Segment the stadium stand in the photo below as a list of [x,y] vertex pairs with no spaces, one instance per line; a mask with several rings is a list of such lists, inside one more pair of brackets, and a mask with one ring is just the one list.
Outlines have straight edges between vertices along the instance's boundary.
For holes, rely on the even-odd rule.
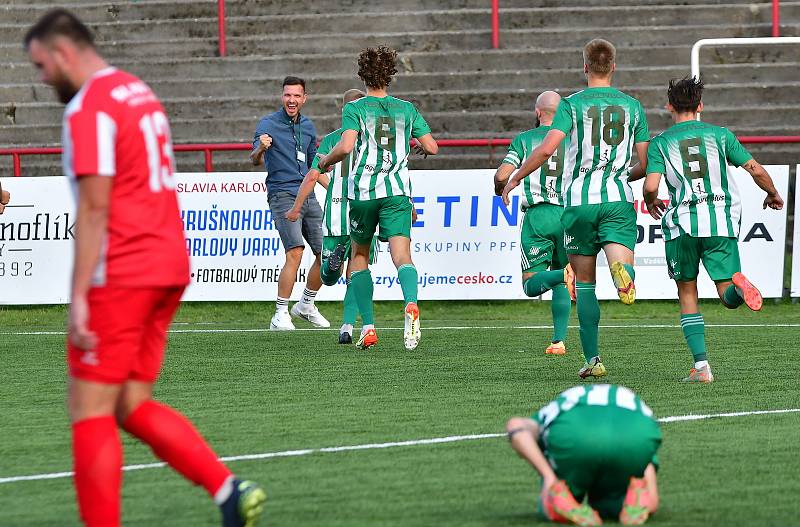
[[[100,49],[113,63],[144,78],[168,107],[175,143],[250,142],[256,120],[279,105],[280,80],[289,73],[307,78],[310,97],[304,112],[315,120],[320,135],[338,127],[340,93],[359,84],[354,74],[356,53],[364,46],[386,43],[400,50],[400,72],[392,94],[412,100],[423,110],[437,138],[508,138],[531,126],[533,98],[544,89],[556,89],[566,95],[582,88],[580,49],[585,42],[600,35],[618,46],[618,69],[615,84],[640,99],[646,107],[652,133],[666,128],[669,117],[663,109],[667,79],[688,74],[690,46],[700,38],[770,36],[770,2],[700,0],[679,3],[663,0],[538,0],[500,0],[500,49],[491,49],[489,0],[457,0],[435,3],[418,0],[281,0],[271,1],[239,0],[227,1],[227,57],[217,57],[217,2],[213,0],[143,0],[113,3],[69,0],[61,3],[75,10],[96,32]],[[800,114],[797,74],[800,56],[797,45],[768,47],[708,49],[700,59],[707,84],[705,120],[727,126],[740,135],[796,135]],[[20,44],[27,26],[48,8],[23,0],[7,0],[0,8],[0,145],[5,146],[58,146],[62,106],[56,102],[49,88],[39,84]],[[424,163],[426,168],[473,168],[497,166],[505,148],[450,148]],[[797,162],[800,145],[767,145],[750,148],[763,163]],[[781,35],[800,36],[800,1],[781,2]],[[27,156],[23,162],[24,175],[60,174],[56,156]],[[251,170],[244,151],[215,153],[215,170]],[[202,156],[197,153],[178,153],[179,170],[202,171]],[[11,159],[0,156],[0,175],[11,174]]]

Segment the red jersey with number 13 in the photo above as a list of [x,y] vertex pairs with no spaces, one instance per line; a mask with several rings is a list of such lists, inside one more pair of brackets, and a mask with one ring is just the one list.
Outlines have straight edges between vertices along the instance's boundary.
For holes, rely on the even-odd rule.
[[98,72],[87,81],[66,107],[63,122],[62,136],[64,173],[75,182],[83,176],[113,177],[107,229],[100,257],[93,279],[94,286],[141,287],[186,285],[189,281],[189,263],[175,187],[174,160],[169,124],[161,103],[146,84],[131,74],[111,67]]

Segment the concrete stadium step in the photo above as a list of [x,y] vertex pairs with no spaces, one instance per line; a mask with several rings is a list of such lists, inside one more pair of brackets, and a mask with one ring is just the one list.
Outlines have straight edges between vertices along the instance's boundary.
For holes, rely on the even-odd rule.
[[[488,28],[472,30],[401,32],[375,34],[371,33],[325,34],[283,34],[227,38],[227,54],[241,56],[269,54],[274,55],[335,53],[356,53],[363,48],[365,42],[379,42],[404,52],[445,51],[461,52],[467,49],[489,49],[492,32]],[[594,28],[566,29],[562,28],[520,29],[503,31],[503,48],[547,47],[556,42],[560,46],[581,46],[597,35],[602,34],[620,48],[635,45],[667,46],[683,44],[689,46],[698,40],[713,34],[715,38],[730,37],[762,37],[771,35],[771,24],[734,25],[698,25],[684,26],[678,34],[673,26]],[[106,58],[111,60],[141,57],[212,57],[218,55],[218,45],[216,37],[161,39],[99,41],[98,47]],[[22,62],[28,59],[21,43],[0,44],[0,60]],[[787,24],[781,29],[784,36],[800,36],[800,25]]]
[[[188,17],[208,18],[217,16],[217,0],[138,0],[122,2],[96,2],[84,0],[77,0],[72,2],[59,2],[59,5],[68,9],[74,13],[83,21],[88,24],[107,22],[176,19],[184,19]],[[0,6],[0,24],[26,24],[31,25],[40,17],[55,7],[53,4],[34,4],[5,0],[4,6]]]
[[[198,97],[228,97],[232,92],[242,97],[254,97],[280,93],[283,76],[254,74],[245,76],[209,77],[193,79],[164,79],[144,78],[161,98],[185,97],[191,86],[191,93]],[[584,85],[586,79],[579,68],[564,68],[541,70],[495,70],[481,71],[478,84],[481,90],[504,90],[516,88],[534,93],[546,89],[573,87],[577,88]],[[745,84],[760,83],[764,85],[791,82],[797,78],[798,63],[787,62],[748,65],[730,64],[704,65],[702,71],[704,79],[708,84]],[[392,92],[420,93],[467,88],[476,85],[476,72],[400,73],[392,83]],[[613,82],[623,90],[631,86],[665,87],[669,79],[682,77],[688,73],[688,65],[674,66],[632,67],[618,70]],[[339,94],[362,83],[352,75],[330,74],[305,76],[310,104],[321,94]],[[56,101],[52,89],[42,84],[15,83],[0,85],[0,101],[19,103]],[[727,88],[724,86],[715,87],[710,90]]]
[[[349,74],[356,78],[356,53],[340,54],[314,54],[283,56],[257,56],[217,58],[159,59],[126,59],[115,61],[115,65],[145,78],[169,78],[242,77],[250,75],[266,75],[279,76],[301,72],[314,72],[319,75],[332,74]],[[414,52],[401,54],[399,69],[405,73],[428,72],[470,72],[474,74],[486,70],[526,68],[543,70],[565,64],[580,64],[581,47],[547,49],[474,50],[467,54],[451,52]],[[796,46],[721,48],[703,53],[700,61],[705,64],[721,64],[765,62],[800,62],[800,53]],[[689,65],[689,46],[637,46],[621,49],[618,54],[618,69],[623,70],[630,67],[647,66]],[[0,62],[0,84],[35,82],[38,75],[28,62]]]
[[[501,13],[500,20],[502,29],[602,27],[614,27],[623,19],[626,25],[639,24],[649,26],[714,24],[720,21],[719,10],[724,9],[728,23],[745,24],[769,23],[771,19],[771,4],[759,4],[689,5],[676,9],[672,6],[616,6],[588,7],[577,10],[572,7],[542,8],[508,8]],[[227,34],[231,37],[244,37],[257,35],[272,27],[280,27],[284,33],[310,33],[335,31],[342,34],[361,31],[367,28],[376,33],[404,31],[486,29],[489,23],[490,9],[451,9],[449,10],[396,11],[388,18],[385,12],[359,12],[357,17],[351,13],[331,12],[323,16],[313,13],[228,17],[226,21]],[[160,38],[167,34],[173,37],[201,37],[214,38],[217,34],[217,18],[213,16],[172,19],[135,20],[112,22],[97,22],[89,24],[101,40],[140,40]],[[0,32],[6,42],[22,39],[30,23],[0,24]],[[800,2],[784,1],[781,6],[781,13],[789,19],[797,19],[800,15]]]
[[[501,100],[505,109],[530,110],[537,95],[548,88],[532,86],[524,89],[454,90],[430,92],[410,92],[396,91],[393,95],[413,102],[425,116],[431,112],[463,112],[467,113],[487,111],[497,108],[497,101]],[[170,118],[192,118],[215,119],[223,115],[229,118],[248,118],[255,119],[280,107],[282,99],[277,95],[249,97],[238,95],[231,97],[197,97],[161,98]],[[769,101],[769,105],[783,105],[792,109],[793,115],[800,116],[800,104],[797,100],[797,95],[800,91],[800,82],[761,84],[709,85],[704,98],[708,108],[712,110],[716,106],[747,105],[757,101]],[[42,103],[0,104],[0,118],[20,125],[54,122],[59,120],[64,106],[55,102]],[[619,87],[637,99],[647,108],[661,108],[666,102],[666,86],[651,87]],[[318,95],[306,104],[305,110],[309,115],[335,113],[341,109],[339,93]],[[577,85],[559,90],[565,96],[581,90],[584,86]]]
[[[465,112],[427,112],[426,117],[435,135],[458,134],[476,137],[497,136],[486,130],[517,132],[530,128],[534,120],[533,111],[502,111],[490,110]],[[724,125],[743,135],[750,135],[757,125],[766,135],[797,134],[796,127],[786,115],[797,115],[798,105],[742,105],[729,107],[717,106],[703,113],[705,121]],[[193,142],[250,142],[258,116],[237,118],[222,115],[205,119],[189,118],[171,118],[173,138],[176,143]],[[15,145],[34,144],[38,145],[57,144],[60,140],[60,119],[50,123],[21,125],[0,125],[0,137],[10,138],[6,144]],[[340,127],[341,116],[338,112],[334,114],[310,115],[321,135]],[[664,129],[672,123],[666,110],[646,109],[648,121],[652,134]]]

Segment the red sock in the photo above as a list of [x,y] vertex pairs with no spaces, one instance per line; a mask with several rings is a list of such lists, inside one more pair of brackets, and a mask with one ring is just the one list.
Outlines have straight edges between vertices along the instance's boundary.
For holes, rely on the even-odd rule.
[[74,482],[76,489],[80,515],[87,527],[120,527],[120,499],[122,456],[122,449],[114,416],[103,416],[79,421],[72,424],[74,468]]
[[127,431],[150,446],[154,453],[187,479],[205,488],[212,497],[231,474],[230,470],[223,464],[187,418],[170,407],[151,400],[143,403],[128,416],[122,426]]

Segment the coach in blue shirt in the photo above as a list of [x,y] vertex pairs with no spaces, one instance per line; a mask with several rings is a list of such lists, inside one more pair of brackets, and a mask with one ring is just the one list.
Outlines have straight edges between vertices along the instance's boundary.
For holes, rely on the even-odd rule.
[[[320,314],[314,303],[314,299],[321,285],[320,268],[320,254],[322,250],[322,211],[313,193],[308,197],[301,210],[300,221],[290,222],[284,216],[292,208],[301,182],[308,171],[317,152],[317,141],[316,130],[312,121],[299,113],[307,98],[304,79],[288,76],[283,80],[282,108],[262,118],[256,128],[250,158],[254,165],[263,163],[268,174],[266,180],[269,204],[273,221],[277,228],[286,253],[286,261],[279,277],[276,311],[270,323],[270,330],[294,330],[291,316],[305,319],[318,327],[330,327],[330,323]],[[305,290],[300,302],[293,306],[290,317],[288,304],[300,265],[304,248],[304,237],[316,258],[309,272]]]

